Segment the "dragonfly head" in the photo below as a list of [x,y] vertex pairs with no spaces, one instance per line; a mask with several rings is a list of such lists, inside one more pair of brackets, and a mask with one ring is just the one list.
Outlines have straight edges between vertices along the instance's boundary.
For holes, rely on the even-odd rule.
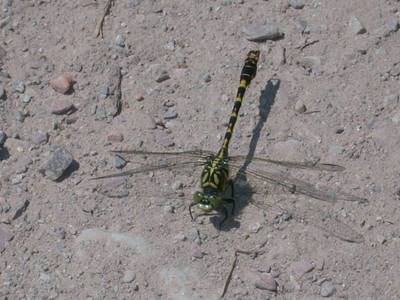
[[223,204],[223,199],[221,196],[214,194],[210,194],[198,191],[193,194],[193,198],[194,202],[198,208],[207,213],[217,208]]

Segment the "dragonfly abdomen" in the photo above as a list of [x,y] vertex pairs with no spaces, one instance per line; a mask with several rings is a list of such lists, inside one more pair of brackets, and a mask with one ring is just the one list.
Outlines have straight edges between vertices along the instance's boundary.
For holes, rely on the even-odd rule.
[[240,76],[240,82],[232,111],[230,117],[228,125],[221,150],[219,152],[218,156],[223,157],[228,157],[228,148],[237,119],[238,115],[246,89],[249,85],[252,79],[256,76],[257,68],[257,64],[259,57],[259,51],[250,51],[248,54]]

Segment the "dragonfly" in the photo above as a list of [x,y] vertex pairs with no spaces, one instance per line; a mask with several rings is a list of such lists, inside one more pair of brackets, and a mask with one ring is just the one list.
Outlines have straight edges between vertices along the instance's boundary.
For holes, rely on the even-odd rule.
[[[223,141],[219,151],[215,153],[210,151],[196,150],[169,152],[146,151],[140,150],[115,150],[111,152],[126,159],[130,156],[134,158],[144,157],[151,161],[133,169],[122,172],[100,176],[92,179],[101,179],[125,176],[163,170],[174,170],[187,167],[196,168],[202,167],[200,182],[201,191],[196,191],[193,195],[193,199],[189,206],[189,214],[193,221],[192,207],[196,207],[205,213],[216,211],[221,212],[223,216],[220,222],[219,227],[225,222],[229,214],[227,207],[231,205],[231,216],[235,211],[235,202],[234,181],[230,175],[231,170],[235,173],[236,177],[241,175],[267,182],[282,187],[290,192],[304,195],[316,199],[332,203],[340,200],[366,203],[367,199],[344,192],[334,190],[328,187],[320,187],[299,179],[292,177],[285,173],[266,170],[263,164],[268,164],[289,169],[303,169],[336,172],[344,171],[344,167],[335,164],[308,162],[296,162],[272,159],[268,157],[248,157],[243,155],[229,156],[228,151],[234,128],[246,89],[257,74],[257,64],[260,52],[253,50],[248,53],[241,73],[239,85]],[[241,164],[248,159],[260,167],[249,167],[242,169]]]

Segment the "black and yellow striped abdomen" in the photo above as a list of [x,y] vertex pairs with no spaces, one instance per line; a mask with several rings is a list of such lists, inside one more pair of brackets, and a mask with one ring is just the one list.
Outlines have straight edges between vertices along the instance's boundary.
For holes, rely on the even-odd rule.
[[230,117],[228,125],[222,145],[218,153],[215,157],[210,157],[210,158],[203,170],[201,180],[201,186],[203,189],[207,188],[214,189],[214,192],[223,193],[229,184],[229,172],[227,163],[228,157],[228,148],[238,116],[238,115],[245,92],[251,81],[256,76],[257,68],[257,64],[259,57],[259,51],[250,51],[248,54],[240,76],[240,82],[234,104]]

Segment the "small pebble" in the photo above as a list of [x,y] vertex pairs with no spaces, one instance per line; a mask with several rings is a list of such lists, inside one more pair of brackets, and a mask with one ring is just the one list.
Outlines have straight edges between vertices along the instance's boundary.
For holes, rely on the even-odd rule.
[[66,236],[66,232],[64,228],[63,227],[59,227],[55,229],[55,232],[59,239],[64,240]]
[[47,132],[38,131],[33,135],[32,140],[32,142],[37,145],[47,144],[49,136]]
[[400,111],[396,112],[391,118],[391,121],[395,124],[399,124],[400,122]]
[[106,86],[102,87],[101,86],[100,93],[100,97],[104,99],[108,97],[109,95],[109,88]]
[[44,168],[44,172],[47,178],[53,181],[55,181],[60,178],[72,163],[73,161],[73,157],[71,153],[65,149],[61,148],[58,148],[53,154],[51,158],[49,159]]
[[191,252],[191,256],[195,258],[200,259],[204,257],[204,253],[201,249],[199,245],[196,244],[192,247]]
[[277,283],[275,279],[272,275],[268,274],[260,274],[254,283],[255,287],[259,289],[272,291],[276,291],[277,289]]
[[125,43],[126,39],[123,35],[119,34],[118,34],[115,40],[115,45],[121,48],[123,48],[127,45]]
[[27,104],[31,102],[32,96],[27,94],[25,94],[22,99],[22,102]]
[[126,166],[127,162],[121,155],[116,155],[115,154],[114,165],[117,169],[121,169]]
[[254,41],[261,42],[268,40],[276,40],[282,38],[284,35],[278,26],[271,24],[262,25],[250,24],[251,25],[247,25],[242,28],[242,32],[246,35],[246,39],[250,41]]
[[384,236],[379,234],[380,235],[377,235],[376,239],[379,244],[384,244],[387,240]]
[[297,19],[295,22],[295,26],[297,30],[301,33],[306,33],[307,27],[307,23],[306,21],[301,19]]
[[110,133],[107,137],[107,141],[112,142],[122,142],[124,138],[123,134],[119,133]]
[[298,100],[295,104],[294,108],[296,112],[301,113],[307,112],[305,111],[307,110],[305,105],[302,100]]
[[385,96],[383,102],[384,102],[384,106],[392,105],[394,104],[398,104],[399,102],[399,95],[395,94],[393,94],[391,95]]
[[14,236],[11,232],[4,230],[1,227],[0,229],[0,253],[1,253],[5,250],[9,243],[13,238]]
[[179,181],[175,181],[172,185],[171,188],[176,191],[177,190],[179,190],[183,188],[183,183]]
[[129,283],[133,282],[136,278],[136,276],[135,272],[130,270],[126,270],[122,279],[122,282],[125,283]]
[[175,212],[175,207],[171,205],[165,205],[164,208],[164,212],[170,214],[176,213]]
[[392,19],[389,19],[386,25],[387,28],[390,33],[395,32],[400,28],[400,25],[398,20],[394,18],[390,18]]
[[353,15],[350,19],[349,25],[351,29],[354,34],[363,34],[367,32],[365,27],[364,26],[358,18],[354,16]]
[[156,82],[160,83],[169,79],[170,79],[170,77],[167,71],[165,70],[163,70],[159,72],[156,76]]
[[173,147],[175,144],[174,140],[172,136],[167,134],[163,132],[156,135],[156,140],[157,144],[158,144],[164,147]]
[[335,131],[336,134],[342,134],[344,132],[344,128],[337,128]]
[[20,111],[17,111],[15,114],[15,118],[18,122],[23,123],[25,119],[25,115]]
[[304,0],[289,0],[289,5],[294,8],[297,9],[302,9],[305,5]]
[[212,79],[210,74],[207,74],[203,75],[203,80],[206,82],[210,82],[211,80]]
[[0,100],[5,100],[6,98],[6,93],[3,87],[0,87]]
[[249,232],[253,233],[257,233],[262,227],[262,224],[259,222],[254,222],[256,223],[252,223],[249,227]]
[[128,5],[130,8],[134,8],[142,3],[143,0],[128,0]]
[[177,233],[179,234],[175,235],[174,239],[176,242],[180,242],[188,240],[187,239],[187,237],[182,233]]
[[298,277],[301,277],[307,273],[312,271],[314,268],[314,266],[311,261],[307,260],[303,260],[298,262],[297,262],[292,265],[292,270],[294,274]]
[[74,81],[71,74],[67,73],[66,73],[59,75],[57,78],[50,80],[49,84],[55,91],[61,93],[61,94],[65,94],[70,91],[71,88]]
[[164,114],[164,118],[165,120],[169,120],[177,118],[178,114],[176,111],[170,110],[166,110],[168,111]]
[[68,100],[64,99],[60,100],[57,100],[51,103],[51,113],[57,115],[62,115],[71,112],[74,108],[73,104]]
[[25,83],[21,80],[16,80],[13,84],[13,90],[17,92],[22,94],[23,93],[25,92]]
[[5,132],[1,130],[0,131],[0,146],[1,148],[4,144],[7,138],[7,136]]
[[339,155],[343,154],[345,149],[344,148],[343,146],[339,145],[330,145],[328,149],[328,152],[332,155]]
[[312,73],[316,73],[320,70],[321,64],[321,58],[318,56],[307,56],[305,57],[304,57],[299,61],[300,65],[307,69],[310,69],[314,72]]
[[325,281],[321,284],[320,295],[323,297],[329,297],[333,295],[336,291],[336,289],[332,282],[330,281]]

